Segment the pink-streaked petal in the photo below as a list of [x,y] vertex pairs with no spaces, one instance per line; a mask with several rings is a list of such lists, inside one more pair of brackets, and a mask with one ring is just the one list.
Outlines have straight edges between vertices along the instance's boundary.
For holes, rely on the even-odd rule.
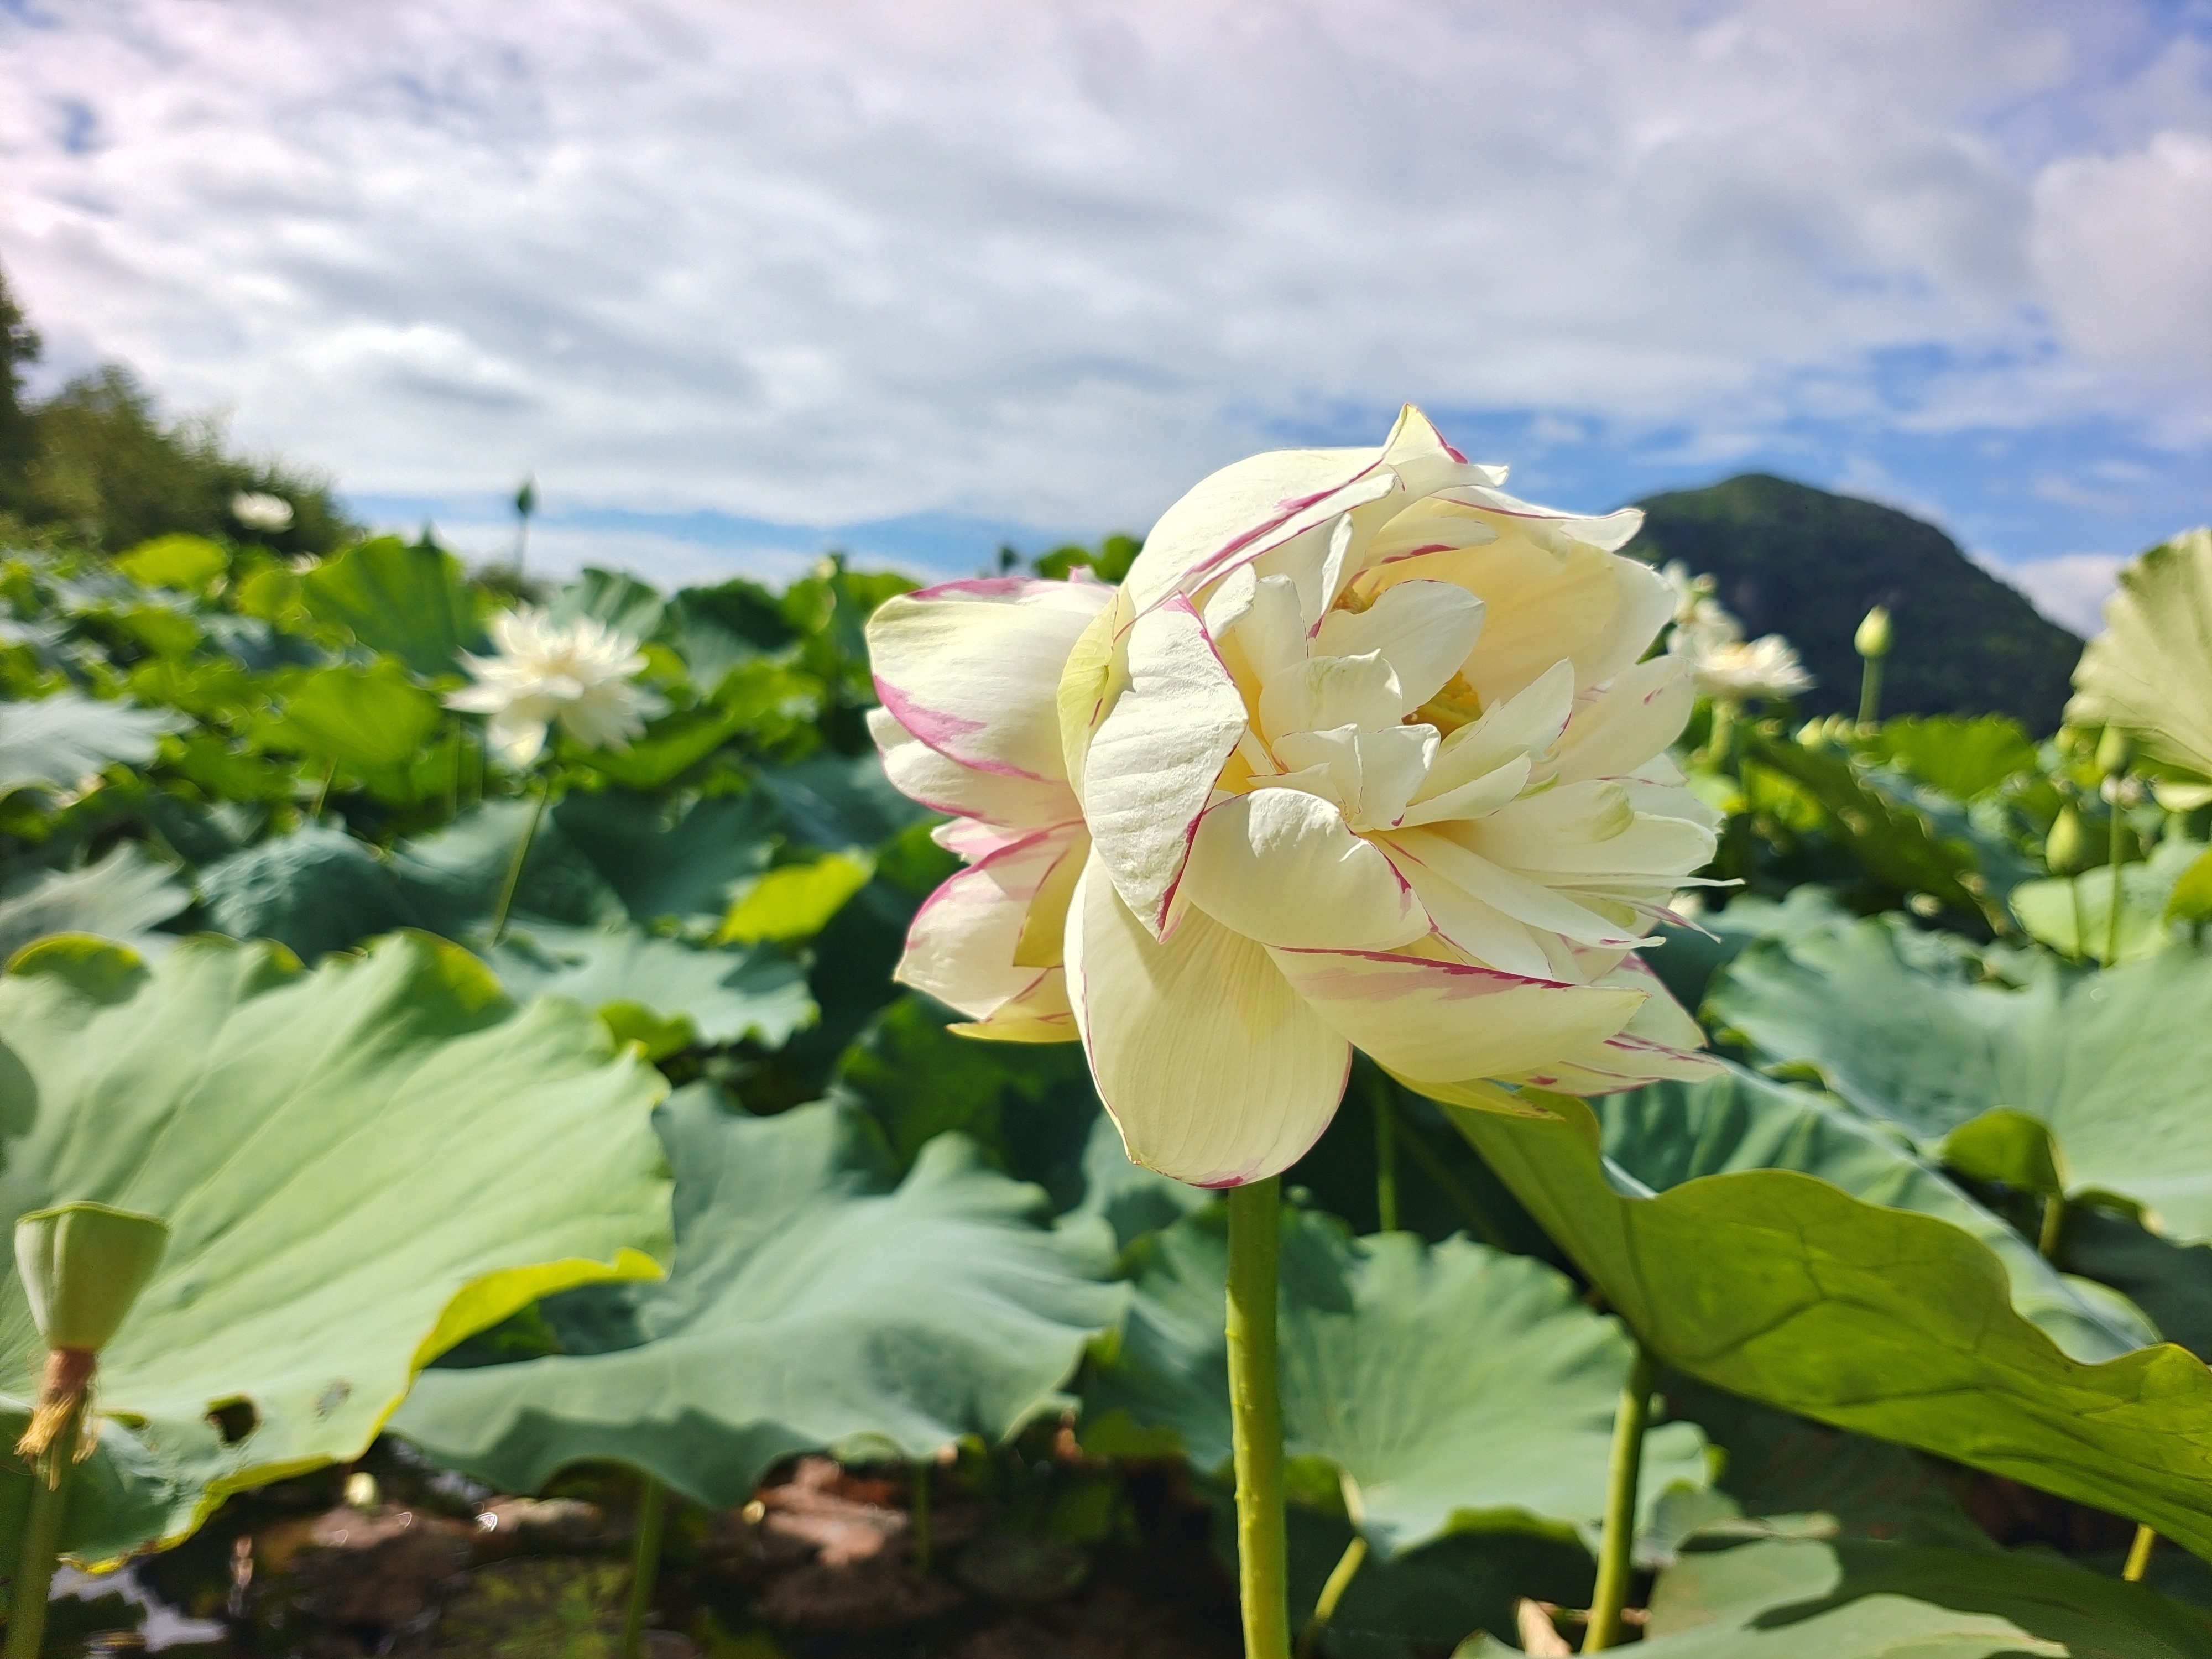
[[1062,968],[1055,967],[1042,971],[1024,992],[997,1007],[988,1019],[954,1024],[947,1028],[961,1036],[981,1040],[1025,1042],[1070,1042],[1080,1040],[1068,998],[1066,976]]
[[976,1019],[988,1019],[1001,1006],[1027,994],[1039,978],[1039,968],[1018,966],[1016,960],[1033,901],[1062,857],[1078,843],[1081,828],[1072,826],[1036,835],[993,853],[977,865],[947,879],[926,901],[912,921],[895,978]]
[[1459,672],[1476,647],[1483,620],[1483,602],[1466,590],[1447,582],[1401,583],[1385,590],[1374,604],[1361,611],[1338,609],[1322,617],[1312,647],[1316,655],[1351,656],[1378,650],[1398,675],[1403,699],[1400,714],[1410,713],[1437,693]]
[[905,795],[933,811],[960,818],[981,819],[1020,835],[1078,818],[1080,811],[1074,793],[1064,781],[982,770],[961,763],[925,744],[905,729],[886,708],[870,709],[866,719],[890,781]]
[[1188,600],[1178,596],[1134,622],[1127,638],[1127,685],[1092,737],[1083,768],[1083,805],[1098,853],[1124,898],[1156,938],[1164,933],[1195,828],[1224,764],[1246,730],[1245,703]]
[[1601,1042],[1627,1026],[1645,994],[1625,988],[1560,985],[1470,965],[1401,953],[1276,949],[1269,953],[1291,985],[1340,1035],[1415,1085],[1512,1075]]
[[1689,663],[1682,658],[1660,654],[1625,670],[1602,691],[1576,708],[1558,743],[1553,775],[1560,782],[1626,776],[1645,768],[1679,737],[1693,708],[1696,692]]
[[1352,834],[1337,806],[1313,794],[1274,787],[1232,799],[1210,809],[1201,817],[1182,887],[1190,902],[1229,928],[1267,945],[1389,949],[1425,936],[1431,925],[1412,889],[1374,845]]
[[902,728],[931,749],[963,765],[989,773],[1042,781],[1065,779],[1056,696],[1062,671],[1078,639],[1113,594],[1102,585],[1003,577],[952,582],[888,599],[870,618],[866,633],[880,702]]
[[1080,882],[1069,920],[1069,988],[1097,1085],[1134,1163],[1194,1185],[1223,1188],[1262,1179],[1290,1166],[1319,1138],[1341,1099],[1352,1051],[1286,983],[1263,947],[1192,909],[1167,943],[1158,943],[1122,902],[1103,865],[1094,859]]

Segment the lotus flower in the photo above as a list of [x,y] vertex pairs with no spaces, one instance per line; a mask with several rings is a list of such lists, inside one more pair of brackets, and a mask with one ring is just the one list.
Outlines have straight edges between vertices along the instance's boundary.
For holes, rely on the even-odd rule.
[[282,497],[264,492],[240,492],[234,495],[230,503],[230,513],[234,520],[246,529],[273,534],[289,528],[295,520],[295,510],[291,504]]
[[891,780],[915,799],[955,816],[938,836],[969,862],[917,915],[898,975],[970,1016],[972,1036],[1037,1041],[1079,1036],[1133,1160],[1198,1186],[1237,1186],[1281,1171],[1316,1139],[1339,1104],[1354,1047],[1432,1097],[1526,1111],[1506,1084],[1601,1092],[1705,1072],[1698,1030],[1632,953],[1677,888],[1712,854],[1714,820],[1666,754],[1695,696],[1684,660],[1643,655],[1674,608],[1666,580],[1618,551],[1641,522],[1633,510],[1594,518],[1532,506],[1503,493],[1504,469],[1469,464],[1410,408],[1382,449],[1274,452],[1215,473],[1167,512],[1120,588],[1011,578],[951,583],[887,602],[868,630],[882,706],[871,718]]
[[486,659],[463,653],[462,659],[476,683],[447,696],[447,707],[489,715],[487,735],[490,745],[516,767],[528,766],[542,752],[550,725],[556,723],[576,741],[592,748],[625,749],[663,705],[657,696],[630,680],[647,662],[634,641],[589,617],[559,623],[540,610],[525,605],[501,614],[490,625],[498,654]]
[[1670,562],[1662,573],[1674,599],[1674,627],[1668,641],[1668,652],[1687,661],[1698,693],[1718,701],[1738,702],[1749,699],[1788,699],[1812,688],[1816,683],[1786,637],[1775,633],[1746,642],[1738,619],[1715,599],[1713,577],[1692,574],[1678,561]]

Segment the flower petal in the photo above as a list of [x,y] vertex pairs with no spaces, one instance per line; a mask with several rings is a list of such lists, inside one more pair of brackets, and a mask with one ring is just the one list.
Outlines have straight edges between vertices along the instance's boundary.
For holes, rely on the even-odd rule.
[[1068,996],[1066,974],[1056,966],[1040,974],[1030,988],[1020,995],[1001,1005],[985,1020],[951,1024],[947,1029],[961,1036],[982,1040],[1031,1042],[1069,1042],[1079,1040]]
[[1127,685],[1093,736],[1083,766],[1083,805],[1098,853],[1124,898],[1156,938],[1164,933],[1195,827],[1224,764],[1246,729],[1245,705],[1189,601],[1178,595],[1133,623],[1127,640]]
[[1338,807],[1312,793],[1272,787],[1233,799],[1207,810],[1199,823],[1182,890],[1193,905],[1237,933],[1269,945],[1388,949],[1424,937],[1431,926],[1412,890],[1377,848],[1352,833]]
[[915,914],[894,977],[976,1019],[988,1019],[1002,1006],[1030,993],[1043,969],[1016,963],[1031,905],[1055,867],[1080,840],[1079,825],[1044,832],[1001,848],[941,884]]
[[1158,944],[1121,899],[1103,863],[1096,856],[1081,879],[1069,917],[1070,993],[1100,1096],[1119,1127],[1131,1161],[1197,1186],[1229,1186],[1265,1178],[1291,1165],[1319,1138],[1341,1099],[1351,1049],[1288,985],[1264,948],[1194,908],[1169,941]]
[[961,764],[927,745],[903,727],[888,710],[879,708],[867,711],[866,723],[890,782],[904,795],[936,811],[1032,832],[1036,829],[1077,820],[1080,811],[1074,793],[1064,781],[981,770]]
[[1352,657],[1316,656],[1300,660],[1267,683],[1259,702],[1260,729],[1271,741],[1291,732],[1325,732],[1348,726],[1373,732],[1397,723],[1404,707],[1400,684],[1392,666],[1379,652]]
[[1640,942],[1639,937],[1562,893],[1520,872],[1525,867],[1486,854],[1486,849],[1468,844],[1493,817],[1437,826],[1394,830],[1383,838],[1394,854],[1419,862],[1440,880],[1448,882],[1515,920],[1589,946],[1627,948]]
[[902,726],[924,744],[954,760],[983,771],[1039,780],[1065,779],[1056,693],[1071,651],[1093,617],[1111,601],[1113,590],[1097,583],[994,578],[952,582],[888,599],[868,621],[866,635],[878,696]]
[[1445,581],[1407,581],[1388,588],[1365,611],[1334,610],[1322,618],[1312,647],[1316,655],[1352,656],[1378,650],[1397,673],[1402,696],[1401,714],[1424,704],[1458,673],[1475,648],[1483,622],[1483,602],[1466,589]]
[[1632,775],[1665,750],[1680,734],[1692,714],[1697,691],[1688,663],[1680,658],[1660,655],[1634,665],[1620,674],[1601,694],[1574,712],[1558,744],[1555,775],[1562,783]]
[[1646,994],[1624,988],[1568,986],[1528,979],[1475,966],[1402,954],[1275,948],[1269,952],[1291,984],[1340,1035],[1415,1087],[1511,1075],[1603,1041],[1627,1026]]

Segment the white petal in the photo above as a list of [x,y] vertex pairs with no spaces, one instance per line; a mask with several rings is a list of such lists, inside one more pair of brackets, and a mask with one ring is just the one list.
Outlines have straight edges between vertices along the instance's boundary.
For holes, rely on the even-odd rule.
[[1496,864],[1526,872],[1570,878],[1646,877],[1672,881],[1710,861],[1716,843],[1713,835],[1700,823],[1638,813],[1626,786],[1610,780],[1591,780],[1528,794],[1495,814],[1456,826],[1453,833],[1464,845]]
[[866,635],[880,702],[908,732],[948,757],[980,770],[1040,780],[1064,779],[1057,698],[1060,679],[1076,641],[1115,592],[1101,584],[996,578],[950,583],[887,599],[869,619]]
[[1363,830],[1389,828],[1405,818],[1409,800],[1425,781],[1439,745],[1436,729],[1425,725],[1395,725],[1379,731],[1359,733],[1356,740],[1362,773],[1356,824]]
[[511,709],[495,714],[487,724],[487,744],[513,766],[527,767],[543,751],[548,732],[548,721],[544,719],[531,719]]
[[1439,878],[1450,883],[1517,921],[1583,945],[1626,949],[1640,942],[1639,937],[1567,896],[1466,844],[1476,832],[1496,820],[1492,817],[1439,828],[1404,829],[1389,833],[1388,845],[1424,865]]
[[1238,797],[1210,809],[1200,819],[1182,888],[1191,903],[1231,929],[1268,945],[1382,948],[1407,943],[1429,933],[1429,923],[1412,890],[1378,848],[1351,833],[1337,807],[1312,794],[1278,787]]
[[1040,969],[1015,964],[1033,899],[1082,833],[1075,827],[1041,834],[999,850],[941,884],[915,914],[895,977],[974,1018],[987,1019],[1000,1006],[1029,993],[1040,977]]
[[1168,943],[1158,944],[1123,902],[1096,857],[1079,885],[1068,930],[1070,993],[1099,1094],[1119,1128],[1132,1161],[1196,1186],[1227,1186],[1262,1179],[1291,1165],[1319,1138],[1341,1098],[1351,1050],[1291,988],[1261,946],[1193,909]]
[[1680,733],[1692,710],[1696,695],[1688,662],[1662,654],[1630,667],[1571,717],[1557,746],[1555,776],[1563,781],[1621,776],[1633,772],[1665,751]]
[[1532,769],[1531,761],[1524,754],[1487,773],[1408,808],[1397,821],[1406,827],[1485,816],[1498,810],[1516,799],[1526,786]]
[[1334,610],[1323,617],[1313,647],[1316,655],[1353,656],[1378,650],[1396,671],[1403,698],[1400,714],[1408,713],[1427,701],[1458,673],[1475,647],[1483,623],[1483,602],[1465,589],[1445,582],[1411,581],[1385,589],[1376,601],[1364,611]]
[[1383,846],[1395,869],[1410,883],[1440,937],[1475,963],[1527,978],[1547,979],[1556,977],[1549,956],[1534,929],[1474,896],[1423,861],[1401,835],[1383,838]]
[[1073,793],[1065,782],[984,771],[964,766],[922,744],[886,710],[880,708],[869,710],[866,719],[890,781],[901,793],[933,810],[957,817],[975,818],[1027,831],[1076,820],[1080,811]]
[[1091,738],[1084,769],[1083,805],[1098,852],[1123,896],[1156,936],[1164,932],[1195,825],[1224,763],[1246,729],[1245,705],[1190,603],[1179,596],[1134,622],[1126,642],[1129,683]]
[[1426,782],[1415,799],[1426,801],[1489,774],[1518,757],[1547,756],[1563,732],[1573,709],[1574,676],[1571,664],[1562,659],[1514,696],[1486,708],[1480,720],[1454,731],[1444,739]]
[[1068,995],[1066,974],[1056,966],[1040,974],[1026,991],[997,1007],[986,1020],[951,1024],[947,1029],[964,1036],[988,1040],[1031,1042],[1067,1042],[1079,1040]]
[[1267,682],[1259,704],[1260,729],[1271,741],[1290,732],[1328,731],[1349,725],[1370,732],[1397,723],[1404,705],[1395,670],[1378,653],[1352,657],[1312,657],[1297,663]]
[[1345,1037],[1399,1076],[1414,1084],[1455,1082],[1514,1074],[1602,1041],[1626,1025],[1644,997],[1632,989],[1553,985],[1473,966],[1400,954],[1275,949],[1270,953],[1294,988]]

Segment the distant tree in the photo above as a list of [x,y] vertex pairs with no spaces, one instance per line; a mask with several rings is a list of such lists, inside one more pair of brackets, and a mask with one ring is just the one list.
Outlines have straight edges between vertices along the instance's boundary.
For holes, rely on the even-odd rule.
[[[155,398],[126,368],[112,363],[72,380],[44,402],[26,398],[20,367],[37,360],[40,343],[0,275],[0,352],[5,355],[4,386],[0,386],[0,512],[21,529],[58,533],[98,549],[117,552],[159,534],[179,532],[258,541],[285,552],[326,552],[359,534],[337,506],[329,480],[271,459],[250,459],[230,452],[219,423],[206,416],[164,421]],[[252,526],[235,515],[232,504],[242,495],[276,495],[291,507],[290,523],[281,528]]]

